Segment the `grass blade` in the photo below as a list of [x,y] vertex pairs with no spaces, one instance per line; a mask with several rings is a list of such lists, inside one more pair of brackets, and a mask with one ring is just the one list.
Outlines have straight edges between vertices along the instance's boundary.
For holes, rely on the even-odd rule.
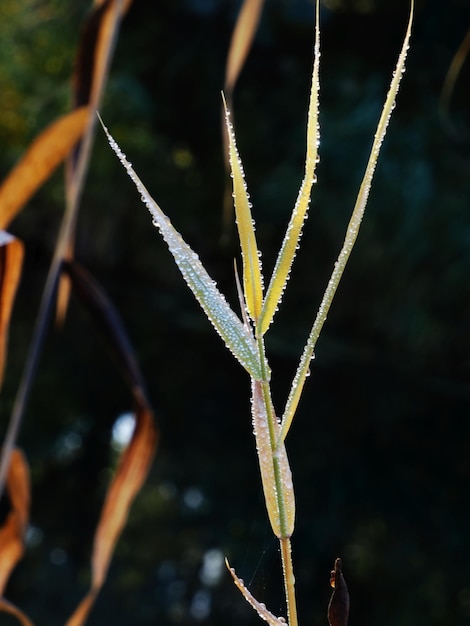
[[0,610],[11,615],[17,619],[19,623],[23,626],[33,626],[33,624],[29,618],[18,608],[10,602],[4,598],[0,598]]
[[230,115],[224,99],[225,116],[229,146],[229,153],[233,182],[233,191],[236,219],[242,253],[243,267],[243,282],[246,306],[251,319],[256,322],[261,312],[263,293],[261,266],[256,240],[253,220],[251,213],[251,205],[245,182],[242,164],[238,153],[233,126],[230,121]]
[[235,584],[249,604],[256,610],[259,616],[271,626],[286,626],[286,622],[284,618],[278,618],[268,610],[264,604],[257,601],[246,587],[243,580],[236,575],[234,568],[230,567],[228,560],[226,560],[226,565],[233,579]]
[[74,294],[78,296],[90,315],[96,329],[98,330],[122,375],[129,387],[134,393],[137,389],[140,397],[147,397],[146,386],[133,348],[122,321],[115,307],[102,287],[85,268],[75,261],[70,261],[63,264],[63,272],[71,281]]
[[305,174],[286,232],[267,291],[259,323],[259,330],[261,335],[265,333],[271,323],[285,289],[301,235],[303,225],[307,215],[312,187],[316,180],[315,170],[318,159],[319,131],[318,113],[319,109],[319,69],[320,47],[319,10],[319,1],[317,0],[316,7],[316,17],[314,55],[314,61],[308,117],[307,130],[307,146],[306,153]]
[[[228,109],[232,111],[234,88],[247,57],[255,35],[261,16],[264,0],[244,0],[238,16],[231,40],[226,64],[224,90]],[[230,187],[227,180],[224,193],[223,211],[225,237],[231,224],[232,206],[232,201]],[[225,132],[225,123],[222,123],[223,152],[226,172],[230,170],[227,132]],[[225,121],[225,112],[223,116]]]
[[287,402],[282,420],[280,440],[284,440],[294,416],[309,370],[310,362],[314,354],[314,349],[323,325],[326,320],[331,304],[357,237],[366,206],[377,161],[382,143],[384,139],[399,87],[402,76],[405,70],[405,63],[410,39],[414,5],[412,0],[408,23],[404,41],[402,47],[378,124],[369,158],[346,234],[342,249],[336,262],[298,366]]
[[253,337],[230,307],[206,271],[198,257],[183,239],[157,204],[152,198],[113,138],[103,124],[108,141],[140,193],[143,201],[151,213],[154,225],[158,227],[162,236],[169,248],[182,275],[207,316],[231,352],[254,379],[261,380],[262,374],[256,344]]

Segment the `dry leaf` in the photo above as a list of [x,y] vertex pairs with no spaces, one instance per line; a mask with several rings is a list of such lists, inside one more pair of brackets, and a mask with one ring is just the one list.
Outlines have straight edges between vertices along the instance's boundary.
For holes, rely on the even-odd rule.
[[30,499],[30,490],[29,473],[27,463],[23,455],[18,449],[14,449],[11,454],[7,480],[7,489],[11,504],[11,509],[0,531],[0,596],[4,594],[5,587],[12,571],[23,554],[24,548],[23,541],[29,517]]
[[33,624],[29,618],[17,607],[5,599],[0,597],[0,611],[11,614],[18,619],[19,623],[23,626],[33,626]]
[[148,473],[155,452],[157,437],[152,412],[146,398],[144,382],[129,340],[115,309],[103,290],[90,274],[75,262],[65,262],[63,268],[73,285],[74,291],[82,300],[96,325],[101,331],[108,346],[117,359],[119,367],[130,387],[136,403],[136,426],[130,443],[122,455],[114,478],[109,488],[95,534],[92,561],[92,581],[90,590],[67,622],[67,626],[81,626],[86,619],[99,591],[104,583],[111,558],[117,541],[126,523],[130,508]]
[[0,228],[4,229],[22,208],[24,205],[64,159],[78,141],[84,131],[87,120],[88,111],[86,107],[82,107],[55,121],[34,140],[26,152],[4,181],[0,187]]
[[140,489],[147,475],[155,450],[157,439],[152,413],[143,403],[136,411],[136,425],[132,440],[122,456],[114,478],[109,488],[95,535],[92,559],[92,584],[89,592],[81,602],[72,616],[67,622],[66,626],[81,626],[86,619],[96,597],[105,580],[111,558],[117,541],[126,523],[130,507],[136,495]]
[[0,389],[2,385],[6,356],[8,331],[12,308],[21,273],[24,251],[22,242],[4,231],[0,231]]
[[[94,6],[83,27],[75,63],[72,84],[74,107],[87,105],[91,113],[83,139],[68,160],[66,171],[66,184],[71,213],[70,227],[60,232],[64,240],[57,243],[63,250],[63,259],[72,260],[74,256],[75,238],[75,224],[79,206],[79,200],[88,167],[95,130],[96,118],[95,111],[99,109],[118,33],[121,18],[128,9],[133,0],[100,0],[94,2]],[[66,276],[61,275],[57,293],[56,320],[60,326],[64,321],[70,296],[70,283]]]
[[245,61],[253,41],[260,18],[264,0],[245,0],[239,14],[235,28],[232,37],[229,50],[226,67],[225,90],[230,109],[231,107],[231,98],[234,87]]
[[100,333],[104,340],[108,349],[114,357],[116,364],[137,400],[139,403],[141,397],[146,398],[145,383],[132,347],[131,341],[129,339],[116,309],[100,285],[85,268],[75,261],[63,263],[63,272],[71,280],[75,294],[81,301],[90,315],[96,328]]
[[349,605],[350,605],[348,589],[342,573],[342,569],[341,558],[336,558],[334,568],[331,572],[330,577],[330,583],[334,590],[331,597],[328,608],[328,619],[330,626],[347,626],[349,613]]

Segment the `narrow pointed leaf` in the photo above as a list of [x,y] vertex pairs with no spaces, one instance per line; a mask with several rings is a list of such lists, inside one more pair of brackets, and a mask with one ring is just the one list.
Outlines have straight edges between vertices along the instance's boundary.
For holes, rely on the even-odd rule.
[[256,600],[246,587],[243,580],[236,575],[234,568],[230,567],[228,560],[226,558],[226,565],[233,579],[235,584],[249,604],[255,609],[259,616],[271,626],[286,626],[286,622],[284,618],[278,618],[268,610],[264,604]]
[[307,128],[307,140],[305,174],[299,192],[274,269],[265,298],[259,324],[260,333],[264,334],[271,323],[285,289],[302,232],[303,225],[307,216],[312,187],[316,180],[315,170],[318,159],[319,133],[319,123],[318,119],[319,107],[319,70],[320,48],[319,3],[317,0],[314,54],[314,60]]
[[231,96],[237,80],[246,60],[249,51],[259,22],[264,2],[264,0],[245,0],[239,13],[232,37],[229,50],[226,67],[225,86],[228,102],[231,103]]
[[262,481],[263,490],[269,519],[274,533],[278,538],[291,536],[294,530],[295,516],[295,500],[291,472],[284,443],[277,445],[279,434],[279,425],[275,417],[271,433],[261,383],[253,380],[252,387],[252,412],[253,426]]
[[288,399],[282,420],[280,439],[283,441],[289,429],[299,401],[309,370],[310,362],[314,354],[314,349],[348,260],[356,240],[367,202],[372,181],[381,146],[385,136],[391,114],[395,106],[395,101],[402,76],[405,70],[405,63],[410,39],[414,5],[412,0],[409,19],[405,37],[378,124],[369,158],[350,221],[347,230],[343,245],[335,265],[297,369]]
[[92,275],[76,261],[70,261],[63,264],[63,272],[71,281],[74,294],[81,300],[92,319],[96,329],[104,340],[108,349],[127,384],[134,394],[137,389],[140,397],[147,397],[145,381],[142,374],[132,345],[117,310],[102,287]]
[[132,502],[140,489],[147,475],[154,453],[156,442],[156,435],[151,412],[145,403],[141,403],[136,412],[136,425],[132,439],[122,456],[114,478],[109,488],[95,534],[92,559],[92,582],[90,590],[69,619],[65,626],[82,626],[86,619],[99,591],[104,583],[115,545],[125,525]]
[[[228,54],[226,66],[224,90],[227,101],[227,108],[231,111],[233,102],[233,92],[240,73],[243,67],[252,44],[261,15],[264,0],[245,0],[240,10],[232,36]],[[224,219],[224,230],[227,231],[231,223],[232,209],[231,186],[227,180],[224,195],[223,207]],[[228,173],[230,169],[229,160],[228,137],[223,122],[222,127],[223,149],[225,168]],[[225,110],[222,117],[225,119]]]
[[65,158],[80,138],[86,126],[88,111],[87,107],[81,107],[55,121],[33,141],[27,151],[0,186],[0,228],[4,229],[11,221],[41,185],[45,182],[55,169]]
[[82,626],[104,582],[114,549],[127,520],[130,508],[148,473],[154,455],[157,442],[157,433],[154,426],[153,414],[148,402],[144,381],[129,339],[122,323],[112,303],[96,280],[82,267],[75,261],[63,263],[63,269],[71,281],[73,289],[87,309],[96,327],[100,332],[116,361],[118,366],[130,388],[135,401],[136,426],[130,443],[121,456],[114,478],[109,487],[95,534],[92,561],[92,579],[91,588],[69,620],[66,626]]
[[24,252],[23,245],[20,240],[13,237],[4,231],[0,231],[0,389],[2,385],[7,348],[8,332],[9,325],[13,303],[20,278]]
[[260,380],[262,376],[256,344],[253,337],[230,307],[206,271],[198,257],[186,243],[153,199],[129,163],[117,144],[103,125],[111,147],[115,152],[140,193],[143,201],[151,213],[154,225],[158,227],[163,238],[167,244],[185,280],[209,319],[229,349],[253,378]]
[[230,113],[225,105],[226,124],[229,142],[229,152],[233,183],[233,190],[236,218],[242,254],[243,266],[243,282],[246,305],[250,318],[256,322],[261,311],[263,294],[263,289],[260,259],[256,241],[254,226],[242,165],[237,149],[233,127],[230,121]]

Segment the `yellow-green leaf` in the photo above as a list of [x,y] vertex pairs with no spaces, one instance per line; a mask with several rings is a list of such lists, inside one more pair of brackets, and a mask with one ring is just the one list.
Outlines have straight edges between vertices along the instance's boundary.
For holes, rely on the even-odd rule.
[[257,246],[249,196],[247,190],[242,165],[237,148],[232,124],[230,120],[230,113],[227,108],[224,100],[226,122],[229,144],[229,152],[233,183],[233,192],[236,218],[242,254],[243,266],[243,282],[246,305],[250,318],[256,322],[261,311],[263,296],[263,288],[260,258]]
[[405,64],[411,33],[411,29],[413,18],[414,4],[412,0],[406,33],[389,89],[376,130],[369,158],[350,221],[348,225],[344,242],[326,289],[315,320],[298,366],[287,402],[282,420],[280,440],[284,440],[294,416],[309,370],[310,362],[313,357],[315,346],[327,316],[336,291],[357,237],[366,206],[373,177],[379,154],[387,129],[391,114],[395,106],[395,101],[402,76],[405,70]]
[[285,289],[301,235],[303,225],[307,216],[312,187],[316,180],[315,168],[318,160],[319,130],[318,114],[319,80],[320,38],[319,23],[319,4],[317,0],[314,54],[314,60],[307,128],[307,146],[306,151],[305,174],[285,235],[268,288],[259,321],[259,333],[264,334],[271,323]]
[[136,410],[136,424],[132,439],[122,454],[114,477],[109,487],[98,524],[95,533],[92,560],[92,573],[91,588],[68,620],[65,626],[82,626],[85,622],[90,611],[105,580],[115,546],[126,523],[131,506],[138,492],[141,488],[147,476],[154,453],[157,440],[157,435],[154,425],[153,415],[145,400],[141,399]]

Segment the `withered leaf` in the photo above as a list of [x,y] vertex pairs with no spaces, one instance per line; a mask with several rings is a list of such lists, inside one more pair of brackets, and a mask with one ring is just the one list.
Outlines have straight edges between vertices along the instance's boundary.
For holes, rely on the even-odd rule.
[[[238,16],[231,40],[226,63],[224,90],[228,109],[233,111],[233,91],[250,49],[260,20],[264,0],[244,0]],[[232,208],[231,186],[228,181],[225,187],[223,207],[225,230],[227,231]],[[226,172],[230,173],[229,152],[229,144],[224,122],[225,116],[224,109],[222,109],[222,130],[223,150]]]
[[330,575],[330,584],[334,589],[328,607],[328,619],[330,626],[347,626],[348,621],[350,601],[347,586],[342,573],[342,566],[341,559],[337,558],[335,561],[334,568]]
[[[121,18],[128,9],[133,0],[96,0],[92,10],[84,23],[78,48],[72,80],[72,91],[74,107],[87,106],[93,113],[89,119],[86,130],[82,139],[67,161],[66,174],[67,195],[70,204],[69,208],[71,215],[69,227],[61,230],[61,235],[58,244],[63,252],[63,258],[67,260],[73,259],[75,243],[75,225],[79,207],[79,200],[87,172],[96,125],[96,116],[94,112],[99,109],[118,33]],[[61,276],[57,293],[56,320],[60,326],[64,321],[70,296],[70,283],[66,276]]]
[[20,160],[0,186],[0,228],[4,229],[12,220],[36,191],[43,184],[56,168],[65,158],[80,138],[86,126],[88,115],[87,107],[82,107],[56,120],[34,140]]
[[157,438],[152,411],[147,400],[143,379],[130,343],[115,309],[103,290],[90,274],[75,262],[66,262],[63,266],[72,283],[74,291],[82,300],[96,325],[100,328],[108,346],[113,352],[134,396],[136,420],[136,425],[131,441],[122,454],[114,477],[109,487],[95,534],[92,558],[92,580],[90,589],[65,626],[81,626],[85,621],[100,589],[104,582],[116,543],[126,523],[130,508],[148,473],[156,448]]
[[256,32],[259,22],[264,2],[264,0],[245,0],[240,11],[232,36],[226,66],[225,89],[227,100],[230,107],[232,93],[236,82],[245,62]]
[[90,590],[67,622],[65,626],[81,626],[85,621],[100,589],[104,583],[112,555],[117,541],[126,523],[130,507],[136,495],[140,489],[147,475],[155,450],[157,438],[152,414],[149,408],[142,404],[136,409],[136,425],[132,439],[121,458],[114,478],[109,488],[95,534],[92,558],[92,581]]
[[18,449],[14,449],[11,454],[7,478],[7,489],[11,505],[11,509],[3,525],[0,529],[0,595],[2,597],[11,572],[24,553],[24,536],[29,518],[30,500],[30,489],[29,472],[26,460],[23,455]]
[[0,610],[13,616],[17,619],[22,626],[33,626],[33,624],[29,618],[17,607],[13,604],[4,598],[0,597]]
[[20,280],[24,251],[22,242],[4,231],[0,231],[0,389],[2,385],[6,356],[8,335],[8,331],[12,308],[17,288]]

